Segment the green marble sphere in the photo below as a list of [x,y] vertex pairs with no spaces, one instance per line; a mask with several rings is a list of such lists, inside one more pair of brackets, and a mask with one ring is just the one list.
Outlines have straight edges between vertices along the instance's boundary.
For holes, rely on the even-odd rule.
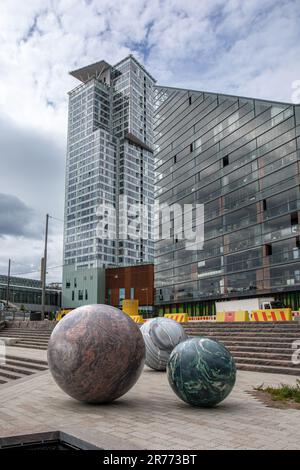
[[233,388],[236,378],[236,369],[233,357],[224,345],[208,338],[197,337],[180,343],[173,350],[170,356],[167,366],[167,373],[169,382],[174,392],[185,402],[194,406],[205,407],[210,407],[219,403],[227,397]]

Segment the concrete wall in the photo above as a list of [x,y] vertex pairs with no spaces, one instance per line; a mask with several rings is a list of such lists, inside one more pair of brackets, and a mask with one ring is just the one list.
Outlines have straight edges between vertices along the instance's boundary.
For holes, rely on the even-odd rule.
[[54,321],[45,320],[41,321],[38,321],[20,320],[16,320],[12,321],[6,321],[5,323],[6,327],[11,328],[18,328],[34,330],[45,330],[52,331],[58,322]]

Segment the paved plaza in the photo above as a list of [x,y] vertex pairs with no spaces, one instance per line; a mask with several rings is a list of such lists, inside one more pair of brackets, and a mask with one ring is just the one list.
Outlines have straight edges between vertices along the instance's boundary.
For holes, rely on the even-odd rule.
[[[70,398],[61,391],[54,382],[48,370],[24,379],[0,386],[0,437],[48,431],[63,431],[105,449],[270,449],[300,449],[300,411],[292,409],[282,410],[267,407],[248,393],[253,387],[263,384],[295,383],[297,377],[241,371],[237,373],[237,383],[231,395],[215,409],[203,409],[191,407],[180,401],[169,387],[166,374],[145,368],[140,380],[126,395],[112,404],[102,405],[90,405],[80,403]],[[12,351],[17,355],[40,359],[46,359],[46,351],[28,350],[20,348],[7,348],[9,355]]]

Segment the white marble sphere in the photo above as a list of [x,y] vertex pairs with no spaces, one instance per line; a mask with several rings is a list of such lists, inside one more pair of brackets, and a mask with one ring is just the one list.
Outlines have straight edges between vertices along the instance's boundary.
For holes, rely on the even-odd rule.
[[170,355],[172,351],[180,342],[184,341],[188,338],[183,327],[177,322],[171,319],[162,317],[158,317],[150,320],[143,324],[141,328],[146,348],[146,355],[145,364],[149,367],[156,370],[166,370],[166,366]]

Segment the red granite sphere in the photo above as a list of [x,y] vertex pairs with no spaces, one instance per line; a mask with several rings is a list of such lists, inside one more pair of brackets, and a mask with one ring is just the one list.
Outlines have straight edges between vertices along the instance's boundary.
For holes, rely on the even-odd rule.
[[143,369],[145,356],[145,348],[143,338],[138,326],[125,314],[118,309],[107,305],[88,305],[76,309],[64,317],[56,326],[51,335],[48,347],[48,361],[50,370],[54,379],[64,392],[77,400],[92,403],[101,403],[110,402],[125,394],[137,381]]

